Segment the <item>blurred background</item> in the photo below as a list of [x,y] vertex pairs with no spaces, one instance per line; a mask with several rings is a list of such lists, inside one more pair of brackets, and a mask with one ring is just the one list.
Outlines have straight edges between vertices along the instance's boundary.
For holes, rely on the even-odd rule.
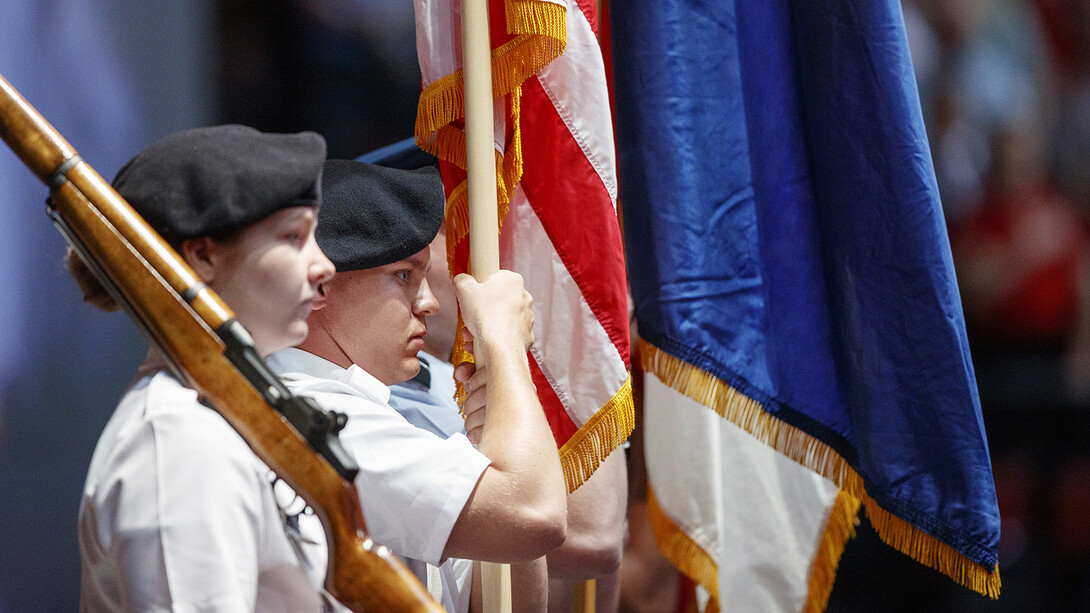
[[[970,333],[1003,521],[1000,560],[1004,594],[996,603],[977,596],[878,542],[865,520],[846,550],[828,611],[1090,611],[1090,301],[1090,0],[904,0],[905,17]],[[332,157],[353,157],[412,135],[419,84],[411,0],[219,0],[4,0],[0,5],[0,71],[106,179],[134,153],[160,135],[194,126],[238,121],[268,131],[316,130],[327,138]],[[77,610],[79,569],[75,524],[83,478],[95,441],[144,354],[145,344],[127,318],[86,307],[59,262],[65,245],[44,214],[45,189],[6,147],[0,147],[0,462],[0,612]]]

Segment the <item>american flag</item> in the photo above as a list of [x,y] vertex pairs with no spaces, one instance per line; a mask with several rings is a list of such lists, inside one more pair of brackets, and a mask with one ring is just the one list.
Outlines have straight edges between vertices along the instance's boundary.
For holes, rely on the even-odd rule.
[[[500,267],[521,273],[534,300],[536,342],[530,351],[531,372],[559,448],[569,492],[584,482],[603,459],[629,436],[634,424],[629,367],[629,338],[627,293],[621,237],[616,211],[617,193],[615,153],[604,65],[597,37],[597,17],[593,2],[546,0],[497,0],[490,2],[494,122],[500,226]],[[418,111],[416,144],[438,157],[448,198],[447,213],[448,261],[452,274],[468,271],[468,238],[459,2],[449,0],[416,0],[417,42],[423,87]],[[460,361],[460,347],[455,347],[455,362]]]

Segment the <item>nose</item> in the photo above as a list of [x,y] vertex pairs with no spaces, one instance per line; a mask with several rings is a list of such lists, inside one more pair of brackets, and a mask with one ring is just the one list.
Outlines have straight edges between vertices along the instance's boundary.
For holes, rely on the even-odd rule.
[[311,237],[312,258],[311,264],[308,268],[308,273],[311,284],[315,287],[332,279],[335,273],[335,267],[320,249],[313,237]]
[[439,311],[439,304],[437,299],[430,289],[430,285],[425,278],[421,283],[417,298],[414,305],[414,312],[419,315],[430,316],[436,315]]

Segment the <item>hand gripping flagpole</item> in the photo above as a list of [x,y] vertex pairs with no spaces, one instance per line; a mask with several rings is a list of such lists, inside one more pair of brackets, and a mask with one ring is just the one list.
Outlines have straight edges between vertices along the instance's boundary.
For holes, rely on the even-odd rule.
[[[491,77],[491,51],[487,0],[462,0],[462,30],[467,176],[470,249],[470,272],[478,281],[482,281],[499,270],[499,259],[497,181],[494,141],[493,99]],[[482,562],[483,613],[511,613],[510,565]],[[482,364],[480,355],[474,357],[478,365]]]

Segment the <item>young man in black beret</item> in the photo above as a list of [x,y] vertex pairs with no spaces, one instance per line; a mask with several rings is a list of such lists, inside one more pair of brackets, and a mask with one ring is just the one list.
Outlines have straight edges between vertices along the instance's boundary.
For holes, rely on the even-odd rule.
[[416,376],[428,317],[437,313],[438,305],[425,277],[430,266],[445,264],[430,261],[429,246],[443,220],[442,184],[434,170],[413,171],[390,169],[352,161],[330,161],[325,164],[318,241],[338,269],[337,277],[322,285],[322,295],[311,318],[311,334],[298,348],[273,355],[269,362],[297,393],[311,396],[326,408],[341,411],[350,419],[340,438],[355,454],[361,469],[358,481],[366,521],[374,539],[404,557],[450,611],[466,611],[468,604],[467,584],[449,558],[511,562],[517,611],[544,610],[546,588],[543,555],[564,541],[566,530],[566,493],[556,446],[531,382],[526,353],[533,341],[531,301],[518,275],[504,270],[481,283],[462,274],[454,282],[473,353],[488,365],[480,370],[464,364],[456,373],[469,392],[464,406],[468,436],[457,434],[444,439],[409,423],[388,405],[389,386]]
[[[628,490],[625,451],[619,448],[608,456],[589,479],[567,497],[567,537],[565,542],[547,554],[549,585],[549,611],[572,612],[576,584],[592,579],[596,580],[594,591],[597,610],[605,612],[617,610],[620,588],[617,575],[624,546],[626,527],[625,517]],[[437,299],[439,312],[427,317],[428,327],[424,349],[417,353],[422,370],[410,380],[391,386],[390,405],[414,425],[431,431],[444,438],[466,429],[456,401],[451,360],[457,327],[457,302],[446,265],[447,249],[445,232],[442,226],[429,247],[432,265],[427,276],[430,289]]]

